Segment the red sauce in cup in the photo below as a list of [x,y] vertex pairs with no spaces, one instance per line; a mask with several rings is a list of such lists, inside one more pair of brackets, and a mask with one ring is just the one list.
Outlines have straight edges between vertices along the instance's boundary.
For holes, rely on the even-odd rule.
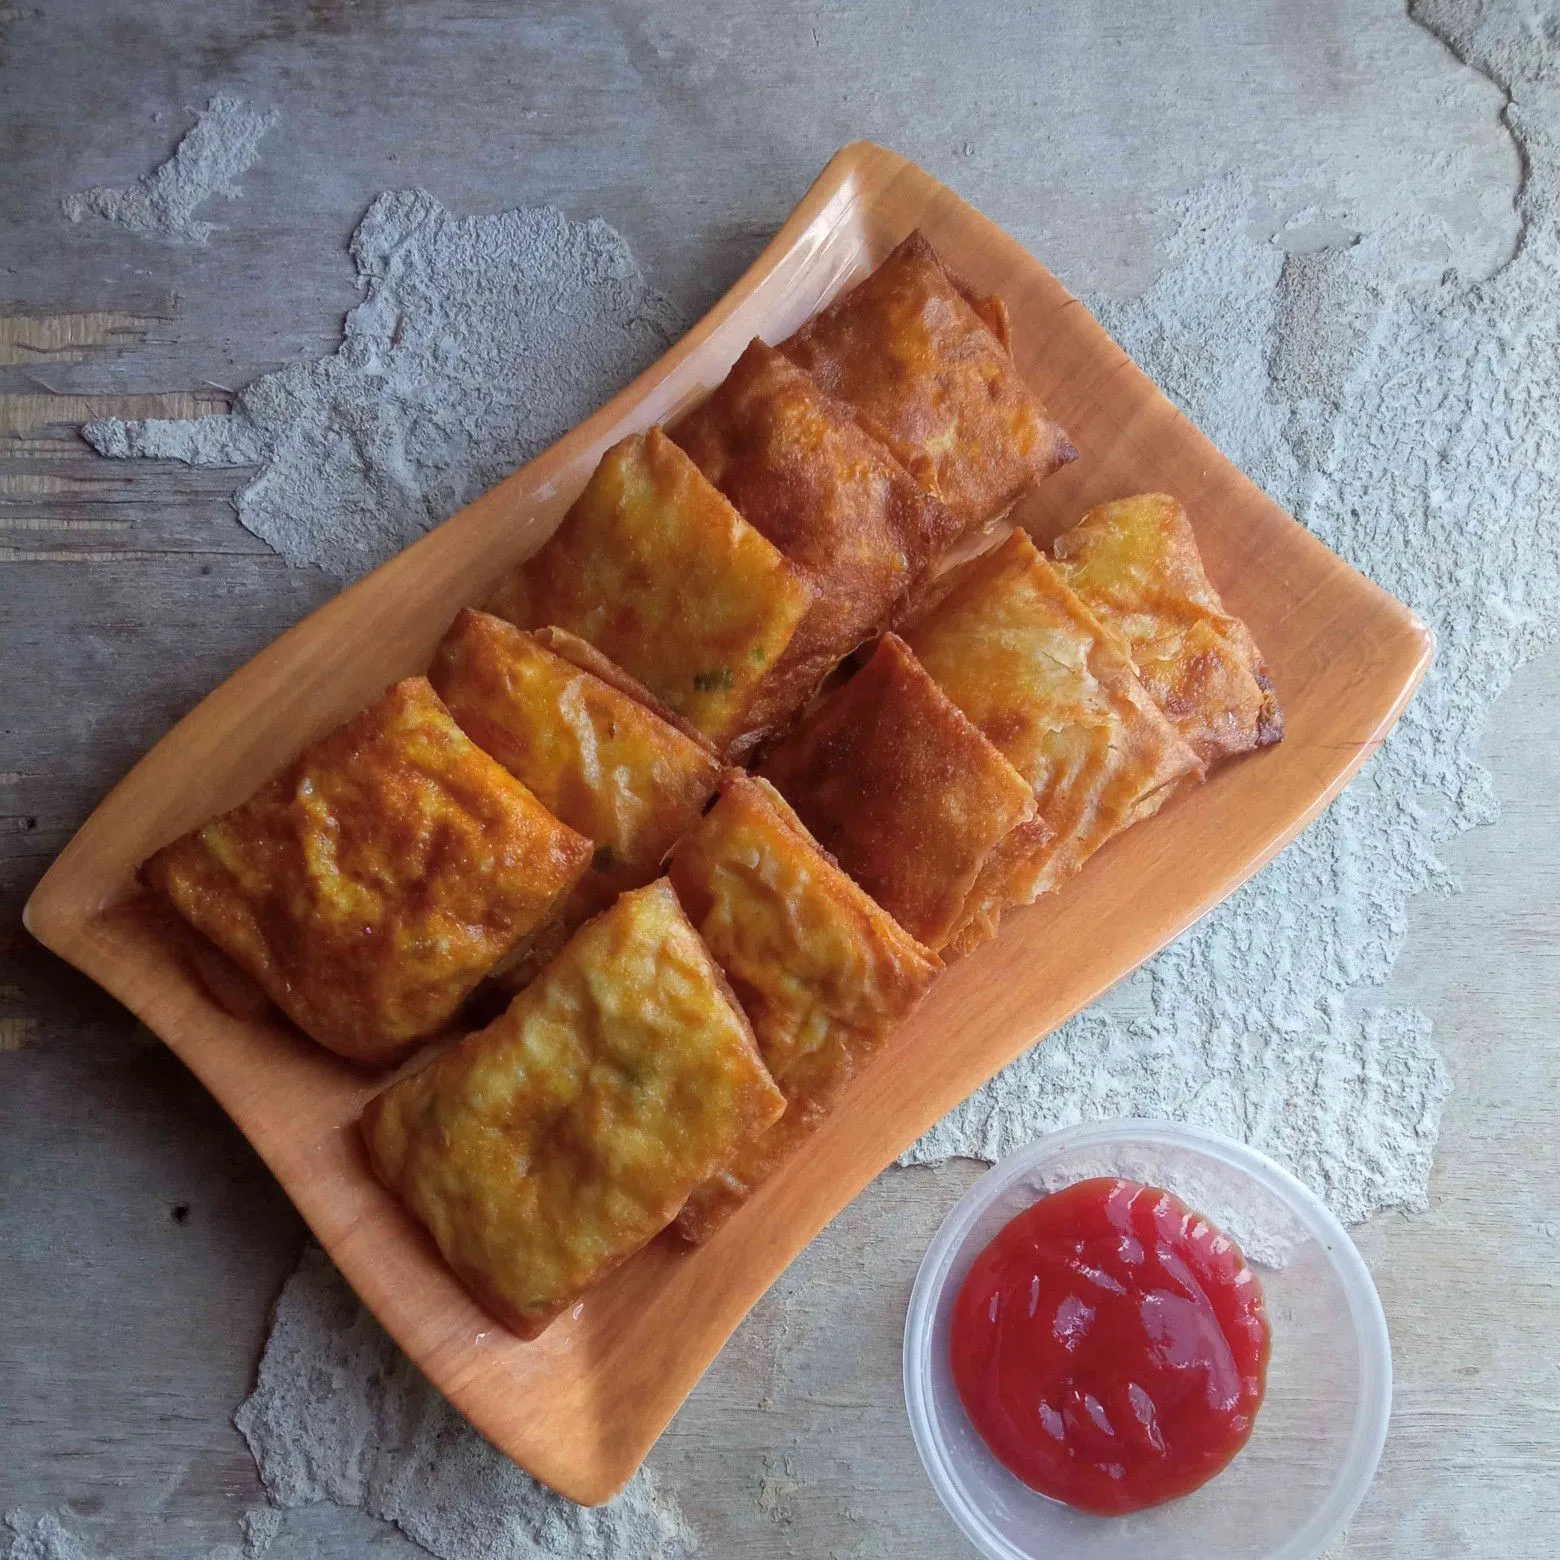
[[1270,1342],[1260,1286],[1234,1243],[1168,1192],[1111,1177],[1083,1181],[1042,1199],[1010,1221],[976,1259],[955,1300],[949,1342],[953,1378],[966,1411],[993,1454],[1025,1483],[1043,1494],[1101,1515],[1124,1514],[1190,1493],[1223,1469],[1247,1441],[1263,1395]]

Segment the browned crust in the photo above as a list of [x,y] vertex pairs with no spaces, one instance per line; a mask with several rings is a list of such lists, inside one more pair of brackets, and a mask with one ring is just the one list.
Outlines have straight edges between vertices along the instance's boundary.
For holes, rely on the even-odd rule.
[[809,613],[816,592],[806,573],[747,521],[663,429],[653,426],[610,447],[547,544],[499,581],[487,604],[490,612],[533,631],[552,624],[588,640],[631,677],[704,731],[718,752],[742,744],[750,726],[748,711],[770,680],[794,633]]
[[1002,299],[981,294],[947,268],[923,233],[914,229],[872,273],[811,318],[780,347],[846,405],[861,424],[886,445],[920,484],[947,504],[967,533],[977,533],[999,520],[1025,492],[1077,455],[1072,443],[1023,380],[1012,358],[1010,322]]
[[1141,493],[1096,505],[1051,544],[1059,571],[1106,627],[1123,638],[1148,692],[1206,765],[1282,741],[1285,724],[1274,683],[1247,624],[1228,612],[1203,563],[1189,516],[1178,499],[1164,493]]
[[[998,749],[936,685],[902,639],[889,632],[865,667],[766,758],[763,772],[848,873],[913,936],[936,952],[963,918],[962,906],[987,856],[1010,829],[1035,815],[1033,790]],[[963,826],[949,827],[955,813]]]
[[[598,1269],[587,1289],[545,1310],[532,1312],[517,1311],[493,1289],[481,1271],[466,1265],[449,1264],[480,1303],[521,1339],[529,1341],[541,1335],[556,1318],[644,1247],[621,1255]],[[695,1244],[705,1239],[724,1223],[751,1193],[744,1191],[702,1224],[696,1209],[687,1203],[666,1228],[675,1230],[682,1239]],[[725,971],[711,958],[711,971],[717,988],[722,992],[746,1033],[748,1045],[762,1067],[762,1055],[752,1023]],[[785,1126],[790,1110],[784,1099],[768,1119],[756,1115],[747,1123],[747,1138],[735,1149],[738,1156],[748,1143],[766,1139]],[[817,1124],[812,1122],[796,1134],[798,1142]],[[694,1187],[691,1198],[712,1183],[706,1182]],[[392,1191],[395,1185],[375,1168]],[[689,1233],[697,1226],[703,1233]]]
[[959,532],[959,522],[944,506],[922,491],[886,448],[853,420],[848,409],[781,353],[754,339],[706,402],[671,428],[671,435],[742,516],[801,570],[816,592],[813,605],[748,708],[747,731],[729,751],[741,757],[789,727],[835,666],[860,645],[885,628]]
[[948,961],[964,957],[998,934],[1002,913],[1023,901],[1013,894],[1010,885],[1027,874],[1034,865],[1050,856],[1056,832],[1044,817],[1038,815],[1015,827],[990,854],[965,901],[960,923],[954,928],[942,953]]
[[690,722],[664,704],[647,688],[594,646],[566,629],[550,625],[530,631],[532,638],[551,652],[647,707],[665,722],[712,754],[717,751],[714,743]]
[[[693,1244],[707,1239],[786,1163],[827,1117],[838,1099],[892,1039],[892,1031],[920,1005],[942,967],[942,960],[903,929],[824,852],[779,793],[762,778],[733,773],[722,782],[721,796],[703,828],[720,828],[723,816],[736,828],[736,855],[730,853],[732,837],[722,833],[720,846],[691,834],[673,854],[669,874],[687,913],[704,934],[754,1026],[759,1048],[788,1104],[779,1121],[738,1149],[724,1171],[695,1187],[676,1222],[677,1233]],[[815,1015],[828,1014],[829,1040],[813,1049],[795,1050],[797,1008],[763,978],[764,961],[742,953],[740,932],[734,950],[708,924],[719,895],[716,886],[734,862],[752,866],[742,843],[766,827],[791,843],[798,866],[812,858],[812,911],[788,897],[791,913],[811,929],[854,927],[865,1000],[842,1009],[829,994],[829,977],[809,960],[802,937],[802,966],[779,965],[798,979],[808,969],[822,981]],[[723,926],[735,908],[729,899],[718,923]],[[766,1047],[779,1044],[778,1056]]]
[[137,917],[156,929],[158,935],[176,948],[186,966],[220,1008],[231,1017],[245,1021],[283,1017],[262,986],[226,954],[179,915],[164,893],[148,882],[144,867],[137,876],[145,892],[137,897],[135,908]]
[[[470,1265],[456,1262],[439,1250],[426,1226],[405,1205],[400,1195],[399,1180],[378,1154],[379,1123],[388,1097],[395,1085],[391,1084],[366,1103],[358,1119],[358,1131],[371,1167],[376,1177],[395,1200],[400,1215],[414,1232],[414,1238],[425,1245],[453,1274],[478,1304],[522,1341],[535,1340],[574,1301],[573,1296],[544,1311],[526,1312],[516,1309],[489,1282],[484,1274]],[[611,1269],[603,1268],[601,1278]]]
[[1258,719],[1256,734],[1256,746],[1260,748],[1277,744],[1283,740],[1286,729],[1285,717],[1279,703],[1275,684],[1259,661],[1254,673],[1257,684],[1263,695],[1261,710]]
[[1178,787],[1202,779],[1203,764],[1143,688],[1121,639],[1099,622],[1020,529],[957,572],[934,608],[904,630],[931,675],[1033,785],[1044,829],[1028,823],[987,859],[947,947],[959,957],[995,934],[1003,909],[1031,901],[1075,872],[1107,838],[1156,812]]
[[695,1188],[672,1226],[676,1234],[689,1245],[704,1244],[746,1204],[760,1185],[784,1167],[829,1116],[834,1099],[811,1101],[807,1110],[788,1110],[761,1135],[764,1152],[761,1166],[750,1167],[746,1178],[715,1176]]
[[[305,749],[289,766],[238,807],[164,847],[141,865],[138,876],[257,983],[300,1029],[323,1046],[361,1065],[392,1066],[447,1023],[486,972],[468,964],[483,938],[505,950],[551,914],[590,865],[591,843],[553,817],[526,788],[463,734],[424,676],[395,683],[377,702]],[[393,862],[405,850],[428,853],[428,875],[392,893],[373,878],[343,876],[384,895],[360,940],[300,907],[299,886],[314,881],[304,842],[330,829],[333,849],[351,837],[357,824],[355,849]],[[394,934],[402,914],[425,915],[441,894],[455,914],[471,914],[465,958],[422,986],[395,979]],[[413,721],[422,753],[444,760],[436,771],[443,808],[432,816],[408,803],[410,762],[397,744],[401,720]],[[225,828],[266,866],[263,891],[243,887],[205,841],[205,829]],[[492,860],[498,844],[536,863],[529,906],[516,878],[495,891]],[[469,875],[448,871],[449,829],[466,825],[487,842],[476,850]],[[319,805],[321,777],[351,776],[323,823],[294,794],[307,777],[312,806]],[[487,885],[472,896],[471,877]]]
[[[490,984],[511,995],[523,988],[561,948],[577,926],[611,904],[620,892],[641,886],[657,876],[665,853],[709,801],[724,767],[711,744],[593,646],[561,628],[523,631],[501,617],[467,608],[459,614],[437,648],[429,677],[469,736],[502,763],[572,827],[592,838],[597,850],[591,866],[549,920],[537,926],[489,972]],[[550,704],[537,705],[534,690],[520,699],[514,679],[553,677],[582,694],[558,720],[562,744],[548,740]],[[582,722],[594,732],[589,742],[581,738]]]
[[[745,1111],[737,1125],[738,1143],[745,1142],[771,1128],[785,1111],[786,1101],[768,1073],[751,1023],[728,980],[696,932],[668,880],[664,879],[632,892],[639,895],[664,893],[670,900],[715,991],[719,993],[741,1037],[737,1043],[745,1050],[756,1082],[764,1085],[748,1092]],[[518,1308],[506,1299],[483,1269],[435,1246],[446,1264],[478,1302],[523,1341],[539,1337],[552,1322],[656,1237],[657,1230],[638,1244],[599,1262],[586,1283],[546,1307]],[[406,1217],[433,1243],[426,1225],[409,1204],[403,1165],[390,1163],[380,1151],[383,1117],[389,1101],[400,1088],[422,1078],[428,1069],[459,1068],[474,1053],[481,1053],[489,1041],[486,1031],[476,1031],[393,1082],[364,1104],[357,1123],[375,1176],[396,1199]],[[668,1228],[675,1217],[674,1212],[661,1228]]]

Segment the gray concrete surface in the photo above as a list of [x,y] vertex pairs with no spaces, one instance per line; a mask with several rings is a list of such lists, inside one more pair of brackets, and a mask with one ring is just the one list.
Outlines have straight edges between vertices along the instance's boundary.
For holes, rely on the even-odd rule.
[[[103,309],[140,319],[118,349],[0,361],[0,1287],[0,1509],[66,1507],[84,1540],[124,1558],[208,1555],[258,1495],[253,1465],[227,1418],[249,1385],[270,1301],[303,1240],[299,1221],[236,1130],[160,1045],[103,995],[27,942],[16,915],[31,884],[112,781],[203,693],[333,590],[326,578],[286,568],[234,522],[222,473],[106,465],[79,446],[71,427],[91,410],[177,408],[181,391],[214,398],[263,368],[330,350],[353,292],[343,240],[379,189],[421,183],[458,212],[544,201],[618,226],[653,279],[692,316],[730,284],[840,142],[868,135],[916,158],[1033,248],[1076,289],[1130,293],[1154,277],[1164,198],[1237,168],[1268,194],[1274,219],[1314,203],[1361,227],[1426,219],[1422,259],[1479,275],[1511,250],[1519,162],[1499,119],[1503,95],[1388,0],[921,6],[883,3],[486,5],[452,0],[153,0],[140,7],[76,0],[0,7],[0,314],[34,316]],[[1343,1552],[1398,1557],[1560,1553],[1560,1415],[1533,1373],[1555,1353],[1555,900],[1560,883],[1560,656],[1521,672],[1487,740],[1504,819],[1454,846],[1462,896],[1422,903],[1391,993],[1429,1011],[1454,1078],[1428,1215],[1378,1221],[1360,1235],[1395,1331],[1399,1393],[1386,1461]],[[714,1556],[946,1556],[966,1553],[920,1475],[897,1391],[898,1331],[918,1252],[974,1166],[885,1175],[816,1242],[757,1309],[663,1438],[652,1458]],[[222,90],[283,113],[238,201],[205,210],[220,226],[207,248],[178,248],[60,217],[59,198],[93,183],[124,183],[166,156],[197,105]],[[274,1556],[415,1553],[362,1515],[327,1507],[290,1516]]]

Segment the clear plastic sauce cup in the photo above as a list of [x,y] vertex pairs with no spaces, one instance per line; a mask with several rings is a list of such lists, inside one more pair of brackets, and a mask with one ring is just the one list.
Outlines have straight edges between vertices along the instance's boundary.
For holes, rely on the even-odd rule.
[[[1315,1560],[1338,1538],[1370,1485],[1386,1436],[1391,1396],[1390,1350],[1382,1307],[1362,1258],[1338,1221],[1297,1179],[1260,1153],[1216,1134],[1168,1122],[1131,1120],[1075,1127],[1052,1134],[994,1166],[952,1210],[928,1249],[913,1289],[906,1322],[903,1364],[908,1413],[918,1449],[937,1494],[963,1532],[990,1560],[1127,1560]],[[1095,1517],[1032,1491],[996,1460],[968,1419],[953,1383],[948,1356],[950,1314],[971,1262],[1009,1219],[1051,1191],[1094,1176],[1114,1176],[1168,1189],[1236,1240],[1263,1285],[1272,1344],[1266,1391],[1251,1438],[1227,1469],[1188,1497],[1126,1516]]]

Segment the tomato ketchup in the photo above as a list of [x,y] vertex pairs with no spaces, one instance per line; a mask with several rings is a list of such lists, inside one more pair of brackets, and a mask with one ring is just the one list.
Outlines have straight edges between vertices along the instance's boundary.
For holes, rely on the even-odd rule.
[[1040,1493],[1100,1515],[1124,1514],[1192,1492],[1224,1468],[1248,1440],[1264,1389],[1270,1342],[1260,1286],[1233,1242],[1167,1191],[1115,1178],[1089,1179],[1043,1198],[1008,1222],[977,1258],[954,1301],[950,1343],[952,1375],[965,1410],[993,1454],[1025,1483]]

